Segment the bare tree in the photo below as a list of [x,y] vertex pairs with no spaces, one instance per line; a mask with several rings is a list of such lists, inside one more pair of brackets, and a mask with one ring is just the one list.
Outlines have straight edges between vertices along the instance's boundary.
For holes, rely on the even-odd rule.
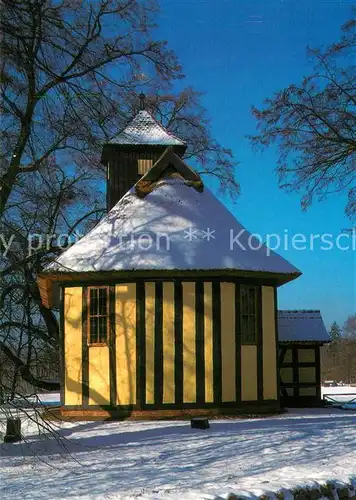
[[[13,373],[33,386],[43,389],[54,389],[59,388],[58,382],[41,380],[38,376],[38,366],[46,359],[52,359],[52,366],[58,370],[58,341],[59,335],[58,312],[47,309],[42,303],[36,280],[37,272],[54,256],[63,250],[75,233],[77,223],[87,219],[89,215],[100,215],[104,211],[92,209],[89,213],[77,216],[88,209],[80,202],[89,193],[83,189],[89,177],[68,177],[59,166],[53,170],[47,169],[36,174],[30,186],[25,183],[18,183],[16,193],[22,203],[15,203],[5,213],[2,218],[3,236],[10,238],[15,237],[2,260],[3,264],[0,303],[1,318],[0,323],[0,349],[14,367]],[[64,239],[58,238],[62,232]],[[22,380],[15,380],[20,385]]]
[[60,2],[37,0],[4,0],[1,12],[1,23],[2,37],[0,46],[2,55],[1,78],[2,106],[2,166],[0,214],[3,213],[17,178],[21,175],[38,170],[54,152],[62,151],[61,159],[62,164],[66,153],[71,155],[70,162],[77,165],[84,160],[87,165],[93,165],[92,149],[110,126],[114,126],[116,117],[123,113],[117,105],[121,88],[133,88],[143,67],[152,77],[157,77],[164,82],[180,76],[180,68],[174,54],[166,48],[166,43],[152,40],[151,36],[154,7],[152,3],[133,0],[107,0],[84,2],[77,0],[64,0]]
[[[104,171],[99,163],[102,143],[110,139],[123,127],[138,105],[137,96],[143,89],[149,96],[151,110],[163,124],[186,140],[189,145],[187,154],[200,172],[213,176],[227,193],[234,197],[239,187],[235,177],[235,162],[230,151],[224,148],[212,137],[206,112],[201,103],[201,94],[190,88],[175,93],[174,80],[182,78],[181,66],[165,41],[156,40],[154,36],[154,20],[158,8],[152,0],[94,0],[86,2],[75,0],[3,0],[0,14],[1,88],[0,214],[1,223],[0,348],[0,353],[14,369],[14,393],[21,380],[40,389],[58,389],[58,383],[40,378],[37,368],[40,356],[58,357],[58,311],[46,309],[42,304],[36,281],[37,272],[65,246],[82,234],[102,216],[105,198]],[[58,236],[62,234],[66,235],[59,246]]]
[[231,150],[223,147],[210,135],[210,123],[206,115],[206,111],[201,103],[202,93],[189,87],[176,94],[161,95],[150,93],[149,105],[159,121],[175,134],[187,142],[188,146],[185,158],[195,163],[197,172],[203,176],[213,177],[217,180],[222,192],[234,199],[239,193],[240,188],[236,178],[236,164]]
[[328,380],[341,381],[345,383],[356,383],[356,338],[349,338],[341,337],[341,338],[330,343],[322,347],[321,356],[322,380]]
[[252,111],[258,122],[259,134],[252,138],[252,144],[264,148],[274,143],[278,146],[278,161],[277,170],[281,187],[302,192],[302,207],[306,208],[314,198],[322,199],[330,193],[344,191],[349,194],[345,213],[352,219],[356,214],[356,78],[354,56],[356,41],[356,8],[354,8],[352,19],[342,27],[342,35],[339,41],[324,49],[307,49],[315,62],[314,72],[305,78],[298,84],[293,84],[277,92],[265,101],[263,109],[254,107]]
[[[348,317],[343,327],[343,332],[344,336],[350,339],[354,339],[356,342],[356,314],[353,314]],[[356,358],[355,360],[355,365],[356,363]]]
[[[0,215],[4,210],[18,177],[40,169],[54,153],[60,153],[61,166],[69,162],[77,168],[85,164],[86,169],[98,166],[99,144],[119,128],[127,117],[127,93],[131,94],[144,84],[154,84],[156,88],[168,88],[171,81],[182,76],[180,67],[174,54],[167,48],[166,42],[152,40],[153,19],[156,9],[154,2],[134,0],[105,0],[85,2],[78,0],[64,0],[58,3],[51,0],[4,0],[0,17],[2,36],[0,46],[2,57],[1,71],[2,119],[2,154],[0,158],[2,169]],[[172,111],[177,119],[186,111],[189,99],[182,100],[184,93],[178,99],[180,105]],[[210,139],[200,146],[207,150],[217,150],[217,144]],[[222,154],[230,157],[230,153],[220,148]],[[208,124],[199,109],[203,124]],[[193,93],[196,103],[198,95]],[[189,118],[186,114],[186,124]]]

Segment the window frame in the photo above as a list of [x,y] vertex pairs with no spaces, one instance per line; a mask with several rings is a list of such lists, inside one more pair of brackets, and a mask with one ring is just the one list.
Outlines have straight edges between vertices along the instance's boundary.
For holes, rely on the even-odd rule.
[[[260,312],[260,299],[261,301],[260,287],[256,285],[244,284],[240,284],[240,295],[239,300],[240,310],[239,315],[240,327],[241,341],[241,345],[251,345],[255,346],[258,344],[260,320],[259,316]],[[243,302],[242,298],[243,290],[248,290],[253,288],[254,292],[254,313],[248,312],[243,312]],[[247,323],[249,323],[250,317],[253,317],[255,326],[254,334],[254,338],[246,338],[246,335],[243,329],[243,317],[247,317]],[[248,304],[248,302],[245,303]]]
[[[88,326],[87,331],[87,344],[89,347],[96,346],[109,346],[110,324],[110,309],[109,305],[110,301],[110,287],[107,285],[99,285],[97,286],[91,286],[87,287],[87,322]],[[90,315],[91,296],[91,292],[94,288],[94,290],[105,289],[106,291],[106,328],[107,326],[106,334],[106,338],[105,342],[91,342],[91,324],[90,319],[94,317],[97,318],[103,317],[103,315]],[[100,337],[98,334],[98,336],[97,341]]]

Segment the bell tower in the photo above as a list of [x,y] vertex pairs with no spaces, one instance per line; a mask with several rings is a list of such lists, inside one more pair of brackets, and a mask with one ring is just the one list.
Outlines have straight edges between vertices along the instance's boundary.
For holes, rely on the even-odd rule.
[[107,168],[107,210],[109,211],[136,182],[155,164],[167,147],[172,146],[175,152],[178,156],[182,157],[187,147],[186,143],[171,133],[160,124],[146,108],[145,103],[145,95],[140,93],[140,108],[138,112],[122,131],[108,143],[105,143],[103,147],[101,161]]

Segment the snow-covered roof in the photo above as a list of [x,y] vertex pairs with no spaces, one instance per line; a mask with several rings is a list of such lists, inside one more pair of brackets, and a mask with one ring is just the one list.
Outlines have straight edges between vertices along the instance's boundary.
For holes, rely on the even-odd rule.
[[153,190],[144,197],[138,197],[133,187],[92,230],[47,267],[45,271],[75,272],[146,270],[236,270],[275,273],[289,275],[282,281],[288,281],[299,275],[300,271],[279,255],[269,250],[256,239],[252,239],[249,245],[250,233],[239,223],[228,209],[206,187],[200,192],[188,185],[188,181],[179,178],[168,177],[158,180]]
[[131,145],[152,145],[175,146],[184,146],[186,143],[174,135],[166,129],[146,110],[140,110],[126,127],[115,137],[110,142],[110,144]]
[[278,329],[279,341],[286,342],[328,342],[330,339],[329,335],[325,327],[321,314],[319,310],[280,310],[278,313]]

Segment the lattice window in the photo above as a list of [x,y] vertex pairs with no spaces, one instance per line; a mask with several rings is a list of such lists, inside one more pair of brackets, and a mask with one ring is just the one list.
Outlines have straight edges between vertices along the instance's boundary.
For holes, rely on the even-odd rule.
[[107,344],[108,340],[109,322],[109,312],[108,308],[109,304],[109,287],[88,287],[88,321],[89,325],[88,342],[91,345],[98,345]]
[[240,308],[241,328],[241,332],[242,344],[257,344],[257,335],[258,321],[257,314],[258,288],[254,286],[241,285],[240,290]]

